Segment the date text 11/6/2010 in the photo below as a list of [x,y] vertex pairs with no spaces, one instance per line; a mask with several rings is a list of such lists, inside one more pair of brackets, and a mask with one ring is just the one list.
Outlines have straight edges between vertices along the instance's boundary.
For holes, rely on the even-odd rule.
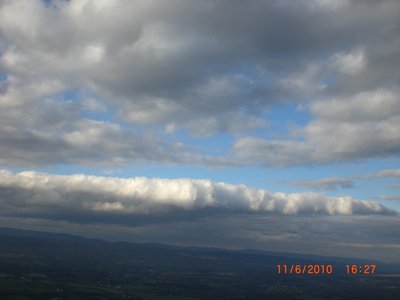
[[[334,274],[334,269],[333,265],[329,264],[276,264],[276,272],[279,274],[288,275],[292,274],[297,275],[330,275]],[[376,270],[376,264],[346,264],[344,270],[345,274],[354,275],[360,274],[361,275],[373,275]]]

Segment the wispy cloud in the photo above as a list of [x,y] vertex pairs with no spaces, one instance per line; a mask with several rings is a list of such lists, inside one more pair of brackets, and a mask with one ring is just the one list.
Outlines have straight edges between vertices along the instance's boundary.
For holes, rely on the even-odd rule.
[[[392,201],[396,201],[400,202],[400,196],[396,195],[397,196],[391,195],[381,195],[379,198],[379,199]],[[400,189],[400,186],[399,187]]]
[[364,176],[364,178],[399,178],[400,176],[400,169],[386,169],[378,172],[369,174]]
[[309,188],[319,190],[328,191],[338,189],[346,189],[355,187],[353,181],[347,179],[339,178],[321,178],[323,179],[308,180],[304,180],[290,181],[289,183],[293,185],[302,186],[306,188]]

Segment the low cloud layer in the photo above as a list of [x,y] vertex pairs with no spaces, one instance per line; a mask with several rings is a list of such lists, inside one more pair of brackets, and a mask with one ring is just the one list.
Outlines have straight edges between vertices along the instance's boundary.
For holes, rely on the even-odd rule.
[[95,219],[98,214],[104,218],[111,217],[118,223],[117,215],[125,219],[130,216],[153,217],[173,216],[177,214],[206,214],[216,212],[233,214],[238,213],[252,213],[288,215],[367,215],[371,214],[384,215],[395,215],[395,211],[372,201],[363,201],[354,199],[348,196],[340,197],[331,197],[320,194],[310,193],[272,193],[263,189],[255,189],[242,185],[235,185],[207,180],[181,179],[152,179],[141,177],[127,179],[80,175],[54,175],[31,172],[23,172],[15,174],[7,171],[0,171],[0,202],[2,215],[19,215],[66,218],[85,215],[87,220]]
[[125,240],[137,242],[153,242],[186,246],[207,246],[234,249],[257,249],[282,252],[307,253],[332,257],[340,256],[388,261],[399,263],[400,237],[400,218],[396,216],[378,215],[350,216],[315,216],[311,218],[306,216],[285,216],[270,214],[252,214],[238,212],[234,214],[203,215],[182,220],[163,222],[144,222],[133,224],[89,222],[77,224],[60,219],[28,218],[0,216],[0,226],[9,227],[11,223],[15,227],[38,230],[64,232],[96,238],[118,241]]

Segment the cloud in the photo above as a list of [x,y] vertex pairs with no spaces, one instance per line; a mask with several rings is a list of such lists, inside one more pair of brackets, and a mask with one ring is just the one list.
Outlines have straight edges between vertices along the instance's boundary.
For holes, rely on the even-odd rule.
[[80,175],[52,175],[43,173],[25,172],[14,174],[3,170],[0,174],[1,178],[0,185],[2,215],[69,219],[80,218],[87,220],[96,220],[96,216],[112,222],[125,222],[131,218],[134,223],[136,216],[144,220],[161,219],[165,217],[174,219],[184,215],[193,216],[197,214],[204,215],[216,213],[249,213],[289,215],[366,215],[372,214],[385,215],[394,215],[395,211],[374,202],[357,200],[348,196],[340,197],[331,197],[320,194],[308,193],[299,193],[289,194],[268,192],[267,190],[250,188],[244,185],[235,185],[207,180],[181,179],[152,179],[140,177],[126,179],[118,178]]
[[319,190],[328,191],[338,189],[346,189],[354,187],[354,183],[350,180],[339,178],[321,178],[323,179],[310,180],[306,180],[294,181],[290,182],[291,184],[308,188]]
[[311,106],[310,111],[319,118],[327,122],[330,121],[337,121],[350,123],[373,122],[382,122],[389,118],[396,117],[400,112],[399,98],[397,89],[379,89],[358,94],[351,97],[345,97],[329,99],[315,102]]
[[[12,114],[0,113],[4,117],[0,121],[3,125],[0,129],[0,153],[6,153],[0,156],[0,164],[8,166],[31,166],[55,164],[61,162],[66,163],[88,165],[119,165],[129,162],[163,161],[167,163],[175,163],[187,160],[193,161],[207,159],[199,155],[188,153],[183,147],[173,143],[167,143],[156,137],[142,135],[135,131],[123,129],[119,124],[87,119],[79,119],[76,115],[74,106],[66,102],[64,105],[56,104],[52,107],[54,102],[50,101],[40,107],[45,107],[46,111],[40,111],[39,106],[29,113],[29,109],[19,109]],[[11,124],[18,119],[22,120],[19,124]],[[26,123],[26,127],[18,126],[22,123]],[[35,127],[29,127],[28,123],[33,123]]]
[[276,165],[280,166],[310,163],[310,154],[312,153],[313,149],[307,144],[295,141],[281,140],[266,140],[261,138],[251,137],[241,137],[235,141],[232,151],[232,156],[236,159],[239,164],[243,164],[272,165]]
[[277,165],[296,165],[330,163],[337,161],[345,161],[375,157],[398,156],[400,152],[400,120],[399,116],[400,104],[398,93],[398,89],[380,89],[375,91],[363,92],[354,96],[315,101],[310,104],[310,111],[315,117],[302,128],[295,128],[293,135],[297,138],[292,140],[269,140],[257,137],[241,137],[237,139],[232,148],[232,156],[245,163],[261,164],[266,166]]
[[[259,147],[268,153],[255,155],[262,165],[283,165],[325,163],[342,160],[399,155],[398,84],[399,78],[397,64],[400,55],[398,33],[399,1],[299,1],[295,4],[287,1],[251,1],[247,4],[233,5],[228,1],[190,1],[174,0],[167,3],[156,1],[77,1],[3,0],[0,5],[0,66],[2,75],[0,81],[0,146],[0,163],[8,166],[49,165],[56,163],[104,164],[111,157],[110,161],[193,164],[254,164],[250,157]],[[252,135],[257,130],[269,130],[265,112],[280,105],[298,104],[310,107],[311,119],[294,141],[283,136],[275,141]],[[204,153],[191,153],[192,149],[182,137],[182,132],[195,139],[226,134],[236,137],[230,161],[222,157],[211,157],[205,146]],[[115,145],[98,146],[92,158],[87,148],[72,142],[70,137],[90,135],[89,141],[95,151],[94,130],[81,125],[100,127],[97,137]],[[175,145],[182,145],[185,150],[175,155]],[[249,142],[248,151],[243,144]]]
[[395,178],[400,177],[400,169],[387,169],[385,170],[381,170],[381,171],[365,176],[368,178],[386,178],[391,177]]
[[383,200],[395,201],[400,202],[400,196],[386,195],[382,195],[378,197]]
[[349,53],[339,53],[337,54],[333,57],[332,62],[333,67],[346,74],[355,75],[362,71],[365,68],[366,64],[366,59],[364,50],[360,49],[358,49],[354,51]]
[[[385,186],[390,189],[400,189],[400,183],[397,178],[400,178],[400,169],[386,169],[380,171],[362,176],[359,178],[366,179],[388,179],[386,178],[393,179],[397,179],[397,180],[391,183],[387,183]],[[390,197],[386,200],[391,200],[393,197],[393,201],[399,198],[396,196],[385,195],[381,197]]]
[[[282,166],[328,164],[375,158],[398,157],[400,152],[400,114],[398,62],[400,58],[398,13],[400,2],[396,0],[373,1],[329,0],[297,1],[278,0],[272,1],[251,0],[233,5],[231,1],[152,1],[91,0],[49,1],[0,0],[0,165],[22,169],[39,166],[70,165],[111,168],[130,167],[137,164],[203,166]],[[132,178],[128,179],[79,175],[62,176],[29,172],[13,174],[4,170],[0,174],[0,225],[21,224],[85,233],[125,239],[132,236],[137,240],[240,248],[246,246],[281,251],[299,251],[330,255],[358,253],[367,257],[382,256],[398,261],[398,243],[399,219],[392,210],[382,205],[349,197],[332,197],[317,193],[278,193],[208,180]],[[334,178],[296,182],[321,191],[350,187],[353,182]],[[376,178],[397,177],[396,169],[375,174]],[[294,115],[290,110],[294,107],[303,107]],[[288,127],[288,112],[293,122]]]
[[[316,156],[325,159],[348,159],[381,156],[398,155],[400,150],[399,119],[398,114],[395,113],[399,108],[398,94],[394,91],[386,91],[380,90],[367,93],[363,93],[351,98],[343,98],[333,104],[332,102],[316,102],[311,109],[316,114],[317,119],[311,122],[305,127],[304,132],[306,138],[311,144],[318,145]],[[346,109],[347,113],[342,110]]]

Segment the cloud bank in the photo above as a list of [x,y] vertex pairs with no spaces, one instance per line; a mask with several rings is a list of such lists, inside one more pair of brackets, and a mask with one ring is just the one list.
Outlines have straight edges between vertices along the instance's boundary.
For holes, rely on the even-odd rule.
[[354,199],[348,196],[340,197],[331,197],[320,194],[310,193],[272,193],[263,189],[255,189],[242,185],[235,185],[207,180],[181,179],[152,179],[140,177],[126,179],[118,178],[81,175],[53,175],[42,173],[29,172],[13,173],[3,170],[0,174],[0,199],[1,210],[3,215],[51,216],[54,212],[58,217],[67,219],[74,214],[91,216],[93,218],[96,214],[104,216],[121,216],[125,218],[131,216],[166,216],[185,213],[189,214],[220,212],[229,214],[242,213],[276,214],[281,215],[305,215],[309,214],[326,215],[394,215],[395,211],[372,201],[363,201]]

